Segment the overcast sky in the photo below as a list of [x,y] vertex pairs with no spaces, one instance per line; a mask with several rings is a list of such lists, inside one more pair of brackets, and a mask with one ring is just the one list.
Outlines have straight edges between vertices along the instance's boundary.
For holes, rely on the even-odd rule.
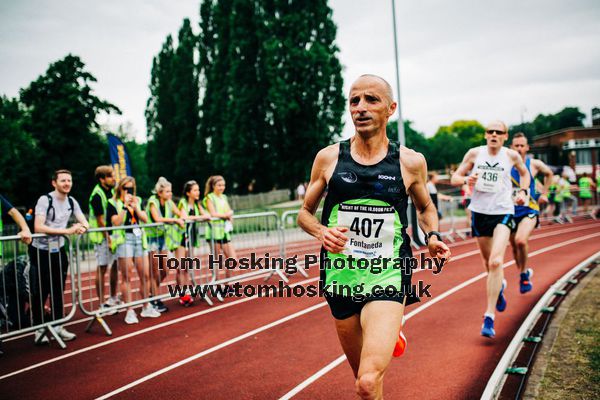
[[[600,105],[600,0],[511,0],[499,1],[455,0],[396,0],[399,47],[402,115],[414,122],[414,127],[429,136],[434,134],[440,125],[447,125],[458,119],[476,119],[484,123],[492,119],[503,119],[509,124],[532,119],[539,113],[554,113],[566,106],[576,106],[589,117],[585,122],[591,125],[590,108]],[[72,53],[80,56],[98,81],[94,87],[97,95],[117,105],[123,112],[123,117],[110,119],[109,123],[131,122],[139,140],[144,138],[146,129],[144,115],[152,59],[169,33],[176,34],[185,16],[197,24],[199,0],[52,0],[0,0],[0,94],[13,96],[46,70],[49,63]],[[391,0],[329,0],[338,29],[337,41],[344,70],[345,92],[356,77],[365,72],[384,76],[396,88]],[[352,126],[346,111],[344,137],[352,135]]]

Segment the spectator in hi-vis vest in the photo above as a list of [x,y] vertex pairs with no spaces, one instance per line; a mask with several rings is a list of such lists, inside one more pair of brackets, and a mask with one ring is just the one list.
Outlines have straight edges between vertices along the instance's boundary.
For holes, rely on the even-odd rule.
[[[183,219],[180,211],[172,200],[172,185],[166,178],[160,177],[155,186],[155,194],[149,198],[147,206],[147,212],[150,223],[163,223],[165,226],[147,229],[150,250],[152,291],[153,296],[158,295],[160,283],[166,278],[167,274],[166,265],[160,265],[158,258],[155,254],[167,254],[168,251],[175,251],[179,246],[183,236],[182,232],[185,227],[185,223]],[[159,312],[166,312],[168,309],[161,300],[154,300],[153,304]]]
[[[88,234],[89,240],[94,246],[97,263],[96,280],[96,291],[102,308],[112,307],[119,303],[116,291],[118,276],[118,269],[116,263],[116,259],[110,250],[110,232],[107,231],[103,232],[91,232]],[[113,167],[109,165],[101,165],[96,168],[95,172],[95,176],[97,183],[93,189],[88,200],[89,218],[88,220],[90,228],[103,228],[107,226],[106,213],[109,199],[113,198],[113,194],[115,183]],[[109,278],[110,290],[110,295],[104,304],[105,284],[105,275],[109,264],[111,267]]]
[[[205,186],[205,196],[203,204],[210,214],[212,218],[218,218],[218,220],[211,221],[209,226],[206,231],[206,239],[209,243],[213,242],[215,246],[215,255],[222,251],[226,258],[230,258],[237,259],[236,251],[231,242],[231,236],[233,229],[233,211],[229,205],[227,197],[224,193],[226,182],[222,176],[217,175],[209,177]],[[230,271],[226,268],[226,277],[230,276]]]

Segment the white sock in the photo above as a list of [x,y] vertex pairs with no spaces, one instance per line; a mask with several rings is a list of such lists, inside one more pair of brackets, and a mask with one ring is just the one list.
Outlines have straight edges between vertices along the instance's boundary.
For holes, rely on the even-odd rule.
[[495,314],[486,312],[484,315],[484,317],[490,317],[493,321],[495,318]]

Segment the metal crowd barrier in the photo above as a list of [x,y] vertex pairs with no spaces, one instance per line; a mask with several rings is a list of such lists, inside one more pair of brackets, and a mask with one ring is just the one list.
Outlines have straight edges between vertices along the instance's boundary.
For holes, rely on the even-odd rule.
[[[231,234],[231,242],[227,245],[213,239],[206,241],[206,232],[210,227],[214,230],[225,225],[222,220],[214,218],[209,222],[187,221],[185,230],[193,232],[196,240],[188,240],[182,248],[161,251],[164,257],[153,251],[152,240],[148,239],[148,251],[144,252],[138,263],[139,268],[127,268],[124,263],[131,263],[130,256],[110,260],[105,273],[104,285],[98,285],[98,253],[90,241],[90,234],[98,232],[112,232],[118,230],[140,228],[148,232],[149,228],[162,231],[164,237],[170,234],[172,225],[159,223],[136,226],[125,226],[91,229],[76,239],[78,303],[82,312],[87,315],[93,317],[87,327],[88,332],[96,322],[100,324],[108,336],[112,334],[104,316],[128,309],[141,306],[154,301],[163,300],[175,296],[167,288],[174,284],[200,286],[206,288],[237,282],[249,281],[265,275],[271,276],[276,273],[283,281],[289,282],[280,265],[274,269],[255,269],[243,268],[237,263],[241,258],[262,257],[272,257],[277,258],[281,255],[282,239],[278,215],[271,212],[234,216]],[[109,282],[112,263],[116,261],[119,272],[117,279],[119,285],[113,293],[121,292],[121,298],[108,305],[107,300],[112,297]],[[173,257],[181,264],[182,257],[187,257],[187,275],[182,267],[177,270],[174,277],[181,276],[182,282],[174,281],[172,270],[177,269]],[[219,291],[201,290],[196,293],[206,293],[202,298],[208,305],[214,305],[208,293],[213,293],[217,300],[224,301]],[[129,282],[130,302],[125,298],[127,286],[124,282]],[[234,250],[233,254],[225,254],[229,248]]]
[[[36,339],[36,345],[50,339],[55,340],[61,348],[67,348],[60,334],[60,326],[70,320],[76,313],[75,282],[73,268],[69,268],[70,263],[73,267],[72,248],[69,238],[65,236],[50,236],[43,234],[35,234],[31,236],[37,241],[41,240],[51,242],[49,251],[41,250],[36,247],[28,246],[21,242],[18,235],[0,237],[0,342],[7,338],[39,330]],[[65,242],[61,248],[58,243],[61,239]],[[63,261],[63,255],[68,258]]]

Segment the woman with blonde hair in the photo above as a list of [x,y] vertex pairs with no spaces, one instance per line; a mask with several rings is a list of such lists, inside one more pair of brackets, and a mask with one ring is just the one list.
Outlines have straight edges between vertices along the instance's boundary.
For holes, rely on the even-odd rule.
[[[199,203],[200,195],[200,188],[198,183],[194,180],[190,180],[184,184],[182,199],[177,203],[183,219],[187,221],[185,230],[182,233],[182,238],[179,246],[175,251],[175,257],[181,260],[184,257],[194,255],[192,250],[189,255],[187,250],[200,247],[199,240],[198,227],[196,221],[209,221],[211,217]],[[176,280],[177,284],[182,285],[189,281],[189,275],[187,269],[182,269],[177,269]],[[186,306],[193,304],[194,299],[190,294],[186,294],[180,297],[179,301],[181,305]]]
[[[224,193],[225,187],[225,180],[221,175],[208,177],[205,187],[205,196],[203,203],[205,207],[213,218],[217,218],[221,220],[213,220],[206,231],[206,241],[215,243],[215,254],[222,250],[225,257],[237,259],[236,251],[231,242],[231,234],[233,227],[232,223],[234,214],[228,202],[227,197]],[[226,277],[229,277],[229,270],[226,270]]]
[[[121,274],[121,293],[129,304],[132,300],[130,279],[135,265],[140,281],[140,290],[142,298],[147,298],[150,287],[149,270],[146,258],[145,243],[146,239],[143,230],[138,226],[140,222],[147,222],[147,215],[141,208],[141,199],[136,196],[136,184],[134,178],[127,176],[120,181],[115,191],[114,197],[108,201],[107,210],[107,222],[109,226],[133,226],[128,228],[113,230],[110,236],[110,246],[112,253],[116,252],[118,268]],[[141,316],[155,318],[161,315],[147,302],[142,309]],[[133,308],[129,307],[124,321],[129,324],[139,323],[137,316]]]
[[[158,259],[154,254],[162,254],[167,255],[169,251],[175,251],[179,246],[181,239],[181,230],[177,228],[176,223],[182,230],[185,226],[185,222],[181,217],[181,213],[172,200],[172,185],[166,178],[160,177],[156,183],[154,192],[157,193],[149,198],[146,210],[148,214],[149,223],[163,223],[165,227],[157,227],[147,228],[149,240],[151,267],[151,284],[153,297],[158,295],[160,283],[167,275],[167,270],[165,265],[159,265]],[[161,300],[155,300],[152,303],[159,312],[166,312],[168,309]]]

